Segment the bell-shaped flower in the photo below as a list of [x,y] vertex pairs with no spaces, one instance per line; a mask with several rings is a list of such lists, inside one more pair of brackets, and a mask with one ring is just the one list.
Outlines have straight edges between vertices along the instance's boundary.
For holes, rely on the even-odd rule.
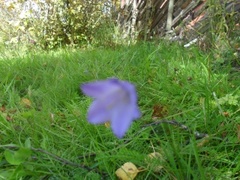
[[125,81],[121,81],[117,79],[110,79],[106,80],[87,83],[82,85],[81,88],[84,94],[95,99],[89,108],[88,113],[88,121],[93,124],[99,124],[107,122],[111,122],[111,127],[114,133],[118,138],[122,138],[130,126],[133,120],[139,118],[141,115],[137,103],[137,96],[135,88],[131,83]]

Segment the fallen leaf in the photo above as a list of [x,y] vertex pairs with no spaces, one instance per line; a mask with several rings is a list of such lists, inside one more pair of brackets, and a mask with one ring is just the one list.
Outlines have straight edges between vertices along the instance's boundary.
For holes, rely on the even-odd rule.
[[115,173],[119,179],[124,180],[133,180],[137,175],[140,171],[137,168],[133,163],[129,162],[126,163],[118,169],[117,169]]
[[21,101],[21,105],[27,108],[30,108],[31,106],[31,101],[30,100],[26,98],[22,98]]
[[14,119],[9,115],[7,115],[6,118],[7,121],[12,121]]
[[156,152],[154,152],[149,154],[148,153],[148,157],[151,159],[158,158],[163,159],[163,157],[160,153]]
[[150,79],[148,79],[148,83],[151,84],[153,81]]
[[204,137],[197,145],[197,147],[203,147],[204,146],[209,142],[210,138],[208,135]]
[[0,107],[0,111],[2,112],[6,111],[6,108],[4,104]]
[[106,128],[109,128],[111,126],[110,122],[107,122],[104,124]]
[[162,118],[166,116],[168,112],[167,109],[167,107],[162,105],[156,104],[155,106],[154,104],[152,118],[154,119],[158,118]]
[[227,112],[223,112],[222,115],[226,117],[229,117],[229,113]]

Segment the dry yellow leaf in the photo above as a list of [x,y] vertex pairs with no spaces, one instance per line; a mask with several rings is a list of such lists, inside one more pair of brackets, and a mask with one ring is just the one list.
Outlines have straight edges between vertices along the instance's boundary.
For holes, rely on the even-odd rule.
[[210,139],[211,138],[207,135],[202,139],[201,140],[197,145],[197,147],[201,147],[206,146],[207,142],[208,143]]
[[22,105],[27,108],[31,107],[31,101],[30,100],[26,98],[22,98],[21,101],[21,105]]
[[115,173],[119,179],[124,180],[133,180],[137,175],[139,171],[136,166],[132,163],[130,162],[128,162],[126,163],[118,169],[117,169]]
[[105,127],[108,128],[111,126],[110,122],[109,121],[105,123]]
[[161,154],[157,152],[153,152],[153,153],[148,154],[148,156],[150,159],[157,158],[161,158],[162,159],[163,158]]

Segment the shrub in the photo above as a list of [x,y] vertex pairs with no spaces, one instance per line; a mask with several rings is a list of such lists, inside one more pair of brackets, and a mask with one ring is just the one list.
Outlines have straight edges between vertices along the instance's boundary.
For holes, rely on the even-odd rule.
[[10,45],[16,45],[23,42],[28,48],[36,45],[44,49],[51,49],[67,45],[72,46],[79,46],[88,44],[93,41],[95,33],[102,25],[108,21],[109,17],[104,9],[104,1],[92,0],[52,0],[54,1],[31,0],[25,1],[17,0],[17,1],[6,3],[0,3],[0,10],[1,8],[0,18],[1,22],[0,29],[4,37],[1,41]]

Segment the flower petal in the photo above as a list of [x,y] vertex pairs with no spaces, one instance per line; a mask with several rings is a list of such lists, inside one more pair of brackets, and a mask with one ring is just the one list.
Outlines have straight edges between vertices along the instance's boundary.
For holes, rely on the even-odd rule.
[[135,86],[130,83],[126,81],[122,81],[117,79],[107,79],[109,80],[100,81],[84,84],[81,87],[82,91],[87,95],[93,97],[95,100],[90,107],[88,113],[88,120],[90,123],[97,124],[106,122],[111,120],[112,129],[114,133],[118,138],[122,138],[130,126],[133,120],[141,116],[137,103],[137,96]]
[[94,98],[98,98],[102,96],[103,94],[107,94],[108,92],[113,90],[117,88],[118,84],[117,85],[118,81],[117,79],[107,79],[109,80],[102,81],[98,81],[84,84],[80,87],[84,94],[85,94]]
[[132,103],[137,103],[137,97],[136,90],[134,85],[129,83],[125,81],[121,81],[121,85],[124,90],[128,92],[130,100]]
[[98,124],[106,122],[110,120],[110,116],[109,113],[101,101],[95,100],[91,105],[89,108],[88,115],[88,121],[93,124]]
[[127,105],[125,106],[123,106],[119,107],[113,111],[112,110],[111,122],[111,126],[114,133],[118,138],[122,138],[123,137],[130,126],[133,120],[133,108],[131,106]]
[[137,104],[135,104],[135,108],[133,108],[133,110],[132,115],[133,119],[137,119],[141,117],[141,113],[138,107],[137,108]]
[[138,107],[137,101],[137,97],[136,90],[134,85],[129,83],[125,81],[121,81],[121,85],[124,90],[127,91],[129,98],[128,96],[129,100],[129,104],[133,109],[133,113],[132,115],[134,119],[136,119],[140,117],[141,117],[141,113]]

